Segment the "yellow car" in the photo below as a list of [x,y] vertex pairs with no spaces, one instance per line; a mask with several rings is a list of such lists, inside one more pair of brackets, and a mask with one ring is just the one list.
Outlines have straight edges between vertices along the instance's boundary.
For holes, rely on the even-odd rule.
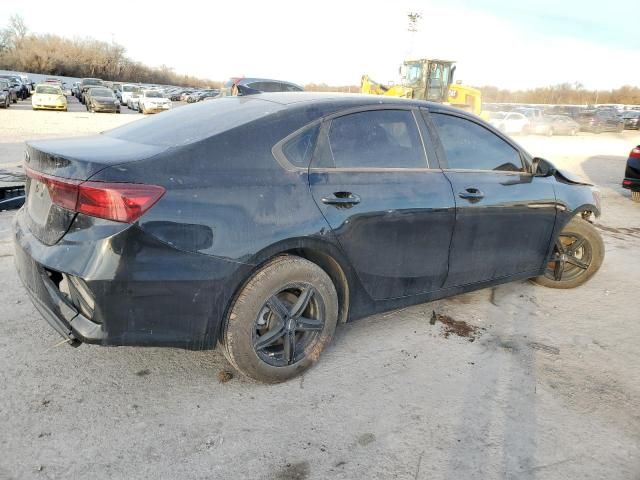
[[46,109],[67,111],[67,100],[60,86],[53,84],[38,84],[32,97],[32,108],[35,110],[42,109]]

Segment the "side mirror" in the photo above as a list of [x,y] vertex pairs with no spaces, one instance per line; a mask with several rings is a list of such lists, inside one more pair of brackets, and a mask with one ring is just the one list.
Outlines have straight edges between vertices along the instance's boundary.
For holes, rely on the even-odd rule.
[[556,171],[556,168],[550,162],[545,159],[537,157],[532,160],[532,172],[534,176],[541,177],[548,177],[554,175]]

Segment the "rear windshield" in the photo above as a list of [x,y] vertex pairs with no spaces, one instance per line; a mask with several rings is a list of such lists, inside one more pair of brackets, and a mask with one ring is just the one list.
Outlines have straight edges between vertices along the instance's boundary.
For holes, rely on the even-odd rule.
[[284,109],[284,105],[248,97],[226,97],[215,101],[200,102],[191,106],[182,107],[105,132],[105,135],[127,141],[152,145],[177,146],[193,143],[251,122]]
[[156,91],[147,91],[145,94],[146,97],[151,98],[163,98],[162,92]]
[[36,87],[36,93],[39,94],[50,94],[54,95],[62,93],[60,88],[56,86],[51,86],[41,85]]
[[82,82],[83,85],[102,85],[103,83],[103,81],[99,79],[86,79],[82,80]]
[[137,86],[129,85],[125,85],[122,87],[122,91],[125,92],[133,92],[138,90],[138,88]]

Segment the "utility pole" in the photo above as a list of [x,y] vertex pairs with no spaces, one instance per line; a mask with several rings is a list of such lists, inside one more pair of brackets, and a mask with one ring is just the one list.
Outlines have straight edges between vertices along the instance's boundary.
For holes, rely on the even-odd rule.
[[418,22],[422,17],[421,13],[415,12],[410,12],[407,14],[408,20],[408,29],[407,29],[410,34],[410,45],[408,54],[408,58],[412,58],[414,46],[415,41],[415,37],[418,30]]

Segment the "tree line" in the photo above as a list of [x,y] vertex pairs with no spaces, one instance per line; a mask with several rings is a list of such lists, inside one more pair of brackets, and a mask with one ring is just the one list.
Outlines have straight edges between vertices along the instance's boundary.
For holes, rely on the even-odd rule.
[[491,86],[478,87],[482,94],[483,103],[520,103],[543,104],[562,104],[581,105],[604,104],[617,104],[640,105],[640,87],[626,86],[610,90],[600,90],[586,89],[581,83],[577,82],[572,84],[566,83],[533,89],[512,91]]
[[219,82],[176,73],[173,69],[165,65],[158,67],[151,67],[128,57],[124,46],[114,43],[105,42],[90,38],[80,38],[70,39],[51,34],[38,34],[30,33],[23,19],[15,14],[9,21],[9,25],[0,30],[0,69],[33,73],[74,77],[95,77],[113,81],[134,82],[214,88],[220,86]]

